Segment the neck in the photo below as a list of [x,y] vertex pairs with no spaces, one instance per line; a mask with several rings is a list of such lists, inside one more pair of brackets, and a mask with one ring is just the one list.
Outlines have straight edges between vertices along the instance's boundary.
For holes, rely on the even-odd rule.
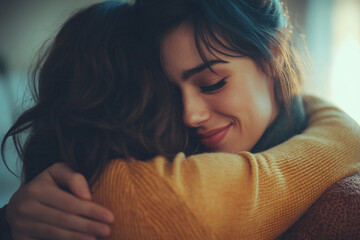
[[261,152],[266,150],[279,144],[287,140],[293,136],[300,133],[305,129],[307,122],[306,115],[302,100],[300,96],[296,96],[291,100],[290,105],[289,112],[287,111],[285,105],[281,107],[277,115],[272,123],[266,130],[260,139],[256,144],[251,151],[253,153]]

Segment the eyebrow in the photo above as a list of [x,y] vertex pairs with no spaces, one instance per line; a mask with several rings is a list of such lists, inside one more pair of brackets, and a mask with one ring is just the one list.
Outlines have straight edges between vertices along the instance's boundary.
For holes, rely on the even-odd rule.
[[182,79],[185,80],[186,80],[192,76],[203,71],[204,70],[211,67],[212,66],[216,64],[220,64],[227,63],[229,62],[223,60],[217,59],[218,60],[213,60],[206,62],[208,63],[203,63],[195,67],[188,70],[185,70],[182,74]]

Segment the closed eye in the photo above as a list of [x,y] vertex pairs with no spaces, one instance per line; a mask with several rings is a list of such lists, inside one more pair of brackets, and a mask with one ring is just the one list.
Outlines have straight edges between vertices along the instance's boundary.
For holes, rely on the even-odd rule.
[[214,93],[223,88],[227,83],[225,80],[227,79],[225,78],[223,78],[223,79],[212,85],[204,86],[200,87],[202,93],[205,93],[209,94]]

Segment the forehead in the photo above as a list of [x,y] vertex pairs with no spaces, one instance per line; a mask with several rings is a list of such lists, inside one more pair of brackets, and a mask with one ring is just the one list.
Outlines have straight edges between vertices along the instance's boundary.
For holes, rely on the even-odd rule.
[[197,49],[195,44],[193,28],[190,23],[184,22],[175,28],[165,35],[161,42],[160,54],[161,58],[161,62],[166,74],[171,78],[176,76],[180,76],[183,70],[191,68],[203,62]]
[[[196,67],[204,63],[204,59],[200,56],[199,51],[196,45],[193,26],[189,21],[185,21],[167,33],[163,38],[161,42],[161,50],[160,48],[161,61],[163,68],[167,76],[171,80],[177,80],[182,75],[183,71]],[[205,46],[200,40],[199,42],[202,53],[207,63],[216,60],[220,60],[228,59],[233,60],[233,57],[242,57],[245,55],[223,48],[227,45],[223,38],[215,33],[217,40],[222,42],[219,44],[215,39],[208,39],[211,45],[212,46]],[[207,49],[210,48],[211,52]]]

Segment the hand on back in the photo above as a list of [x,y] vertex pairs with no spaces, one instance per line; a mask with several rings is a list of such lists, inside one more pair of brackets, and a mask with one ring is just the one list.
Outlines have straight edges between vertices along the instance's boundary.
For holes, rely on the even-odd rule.
[[[62,163],[57,163],[45,170],[29,183],[19,188],[17,192],[12,196],[6,209],[6,218],[11,228],[13,240],[53,239],[96,239],[96,237],[105,237],[110,235],[110,225],[115,218],[110,211],[103,207],[92,202],[89,187],[86,180],[81,174],[73,172],[69,167]],[[59,187],[60,186],[67,187],[71,192],[70,194]]]

